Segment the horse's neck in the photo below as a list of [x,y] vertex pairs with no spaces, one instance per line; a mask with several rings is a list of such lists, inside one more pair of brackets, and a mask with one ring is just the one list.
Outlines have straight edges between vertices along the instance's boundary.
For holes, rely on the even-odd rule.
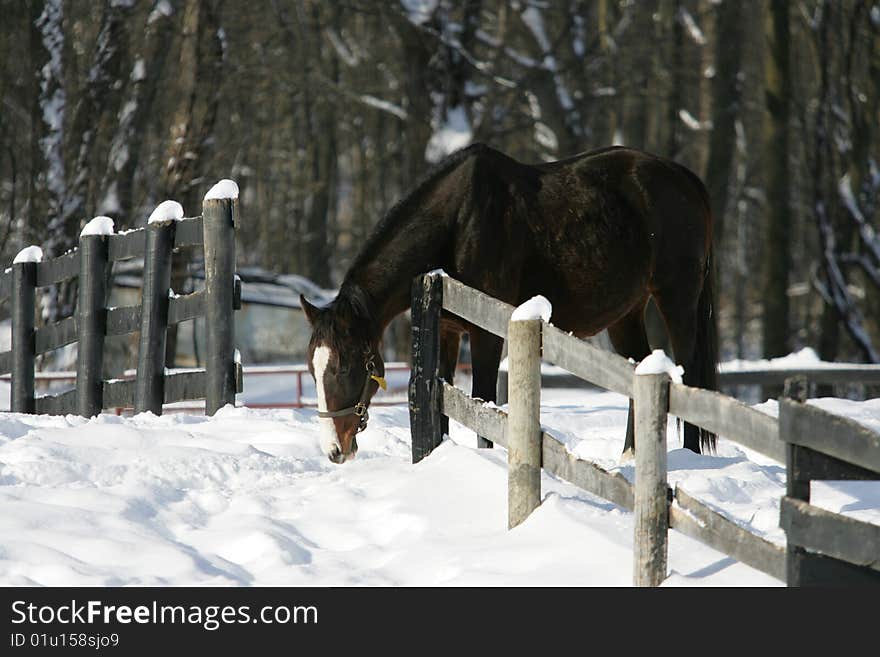
[[384,329],[392,319],[410,307],[412,281],[417,275],[436,268],[447,267],[448,239],[451,218],[422,216],[399,222],[378,239],[372,240],[364,254],[358,260],[346,276],[346,284],[355,285],[367,293],[372,305],[370,309],[380,328]]

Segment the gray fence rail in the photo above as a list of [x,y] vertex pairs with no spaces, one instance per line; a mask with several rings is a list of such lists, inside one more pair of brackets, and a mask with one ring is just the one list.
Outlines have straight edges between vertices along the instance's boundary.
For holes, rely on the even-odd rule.
[[[791,449],[780,436],[780,421],[724,395],[671,382],[667,375],[636,375],[633,363],[573,337],[540,320],[523,320],[515,324],[528,324],[540,334],[539,347],[508,346],[520,364],[510,363],[508,411],[533,414],[529,420],[518,419],[513,426],[506,412],[472,398],[439,378],[439,317],[442,309],[503,337],[531,333],[514,329],[509,318],[514,308],[437,272],[418,277],[413,283],[413,360],[409,391],[414,463],[428,455],[441,441],[447,416],[508,449],[510,498],[509,525],[520,523],[540,498],[540,478],[522,474],[532,469],[534,444],[540,452],[539,467],[621,507],[635,512],[634,584],[657,585],[666,577],[667,528],[675,529],[776,578],[795,586],[809,582],[791,577],[793,550],[778,546],[734,523],[676,486],[674,491],[666,485],[666,413],[710,430],[787,465],[791,472]],[[655,447],[637,449],[635,486],[623,477],[570,454],[562,443],[540,426],[534,401],[539,394],[540,378],[534,375],[542,358],[595,385],[624,394],[635,400],[637,445]],[[844,456],[873,467],[880,454],[877,435],[860,427],[851,447],[837,448],[833,458]],[[869,538],[868,554],[880,555],[880,542],[873,537],[877,527],[863,523],[840,540],[848,546]],[[877,561],[865,565],[865,547],[857,552],[836,552],[856,573],[874,572]],[[802,525],[789,520],[807,512],[783,500],[782,526],[789,532]],[[812,415],[834,423],[840,418],[801,404]],[[855,521],[845,517],[835,528],[851,527]],[[819,553],[828,547],[819,541],[814,547]],[[530,387],[528,394],[514,387]],[[512,409],[513,403],[530,408]],[[800,533],[797,538],[812,546]],[[789,413],[784,402],[780,412]]]
[[810,505],[811,483],[817,480],[880,480],[880,435],[848,418],[839,417],[805,404],[806,382],[802,379],[790,383],[786,391],[788,398],[780,400],[779,418],[780,436],[786,447],[786,496],[782,498],[780,520],[787,537],[787,582],[793,586],[880,585],[880,527]]
[[[822,385],[856,385],[867,386],[880,384],[880,365],[863,364],[825,364],[810,367],[762,368],[720,369],[717,376],[718,385],[720,389],[744,386],[760,387],[771,386],[782,387],[787,380],[794,378],[805,379],[812,388]],[[593,385],[582,378],[568,372],[542,373],[542,386],[562,388],[589,387]],[[498,375],[498,403],[506,403],[507,387],[507,371],[501,370]]]
[[[12,320],[12,343],[10,351],[0,353],[0,374],[11,373],[11,411],[24,413],[75,414],[92,417],[106,408],[124,407],[161,414],[163,404],[205,398],[208,415],[234,400],[236,392],[241,392],[241,365],[234,359],[233,332],[233,312],[241,306],[240,280],[235,274],[235,233],[238,223],[238,202],[234,199],[205,199],[202,217],[148,223],[146,227],[121,234],[81,236],[78,249],[48,261],[15,263],[0,276],[0,302],[10,300]],[[206,317],[206,368],[197,372],[166,373],[165,363],[167,327],[201,316]],[[34,388],[36,356],[77,342],[76,389],[36,398]],[[109,274],[114,261],[137,257],[145,259],[141,305],[121,308],[107,308]],[[172,296],[170,281],[172,254],[176,249],[198,246],[204,248],[206,273],[205,290],[182,296]],[[76,278],[78,294],[75,314],[50,325],[35,327],[35,301],[38,289]],[[103,380],[104,337],[139,332],[137,374],[134,380]]]

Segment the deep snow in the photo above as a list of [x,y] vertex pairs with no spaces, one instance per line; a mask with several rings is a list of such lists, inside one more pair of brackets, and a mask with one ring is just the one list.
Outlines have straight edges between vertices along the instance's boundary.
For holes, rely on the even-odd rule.
[[[453,422],[452,437],[418,465],[411,465],[407,407],[402,405],[372,408],[370,425],[359,437],[358,458],[342,466],[331,464],[321,451],[315,410],[262,410],[226,407],[213,418],[182,414],[81,418],[0,414],[0,581],[7,585],[630,585],[631,577],[632,515],[557,479],[543,476],[543,503],[521,527],[507,531],[505,450],[475,450],[475,435]],[[717,456],[700,456],[681,449],[673,420],[670,425],[669,480],[777,544],[785,539],[778,525],[778,500],[784,489],[784,467],[720,439]],[[575,453],[632,477],[632,463],[619,464],[627,406],[622,395],[588,390],[546,390],[541,421]],[[668,586],[774,586],[782,583],[673,531],[670,535]],[[817,504],[880,523],[880,485],[874,483],[814,485]],[[880,401],[820,400],[816,403],[880,429]],[[758,407],[774,414],[775,401]]]

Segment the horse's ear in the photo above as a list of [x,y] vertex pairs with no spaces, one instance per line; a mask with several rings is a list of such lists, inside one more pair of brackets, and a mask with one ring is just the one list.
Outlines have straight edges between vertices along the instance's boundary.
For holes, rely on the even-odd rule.
[[314,325],[318,313],[318,309],[313,305],[301,294],[300,299],[301,306],[305,314],[307,319],[311,325]]

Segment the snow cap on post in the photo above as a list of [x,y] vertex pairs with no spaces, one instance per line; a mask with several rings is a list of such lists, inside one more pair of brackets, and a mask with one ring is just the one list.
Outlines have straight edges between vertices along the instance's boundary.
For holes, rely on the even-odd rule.
[[81,231],[80,236],[83,237],[93,235],[112,235],[114,232],[114,222],[112,218],[105,216],[96,216],[86,224]]
[[15,257],[12,264],[30,262],[38,262],[42,261],[43,253],[42,249],[38,246],[32,245],[22,249]]
[[635,369],[635,374],[640,375],[661,374],[665,373],[669,375],[672,381],[676,383],[682,383],[682,377],[684,373],[684,369],[681,365],[676,365],[665,353],[663,349],[655,349],[650,355],[642,360]]
[[179,202],[172,200],[166,200],[157,205],[148,220],[148,224],[182,220],[184,216],[183,208]]
[[204,201],[222,199],[237,199],[239,194],[239,189],[237,184],[235,181],[228,179],[223,179],[216,183],[204,196]]
[[515,321],[539,319],[549,323],[552,312],[552,306],[548,299],[542,295],[538,295],[533,297],[516,308],[511,315],[510,320]]

